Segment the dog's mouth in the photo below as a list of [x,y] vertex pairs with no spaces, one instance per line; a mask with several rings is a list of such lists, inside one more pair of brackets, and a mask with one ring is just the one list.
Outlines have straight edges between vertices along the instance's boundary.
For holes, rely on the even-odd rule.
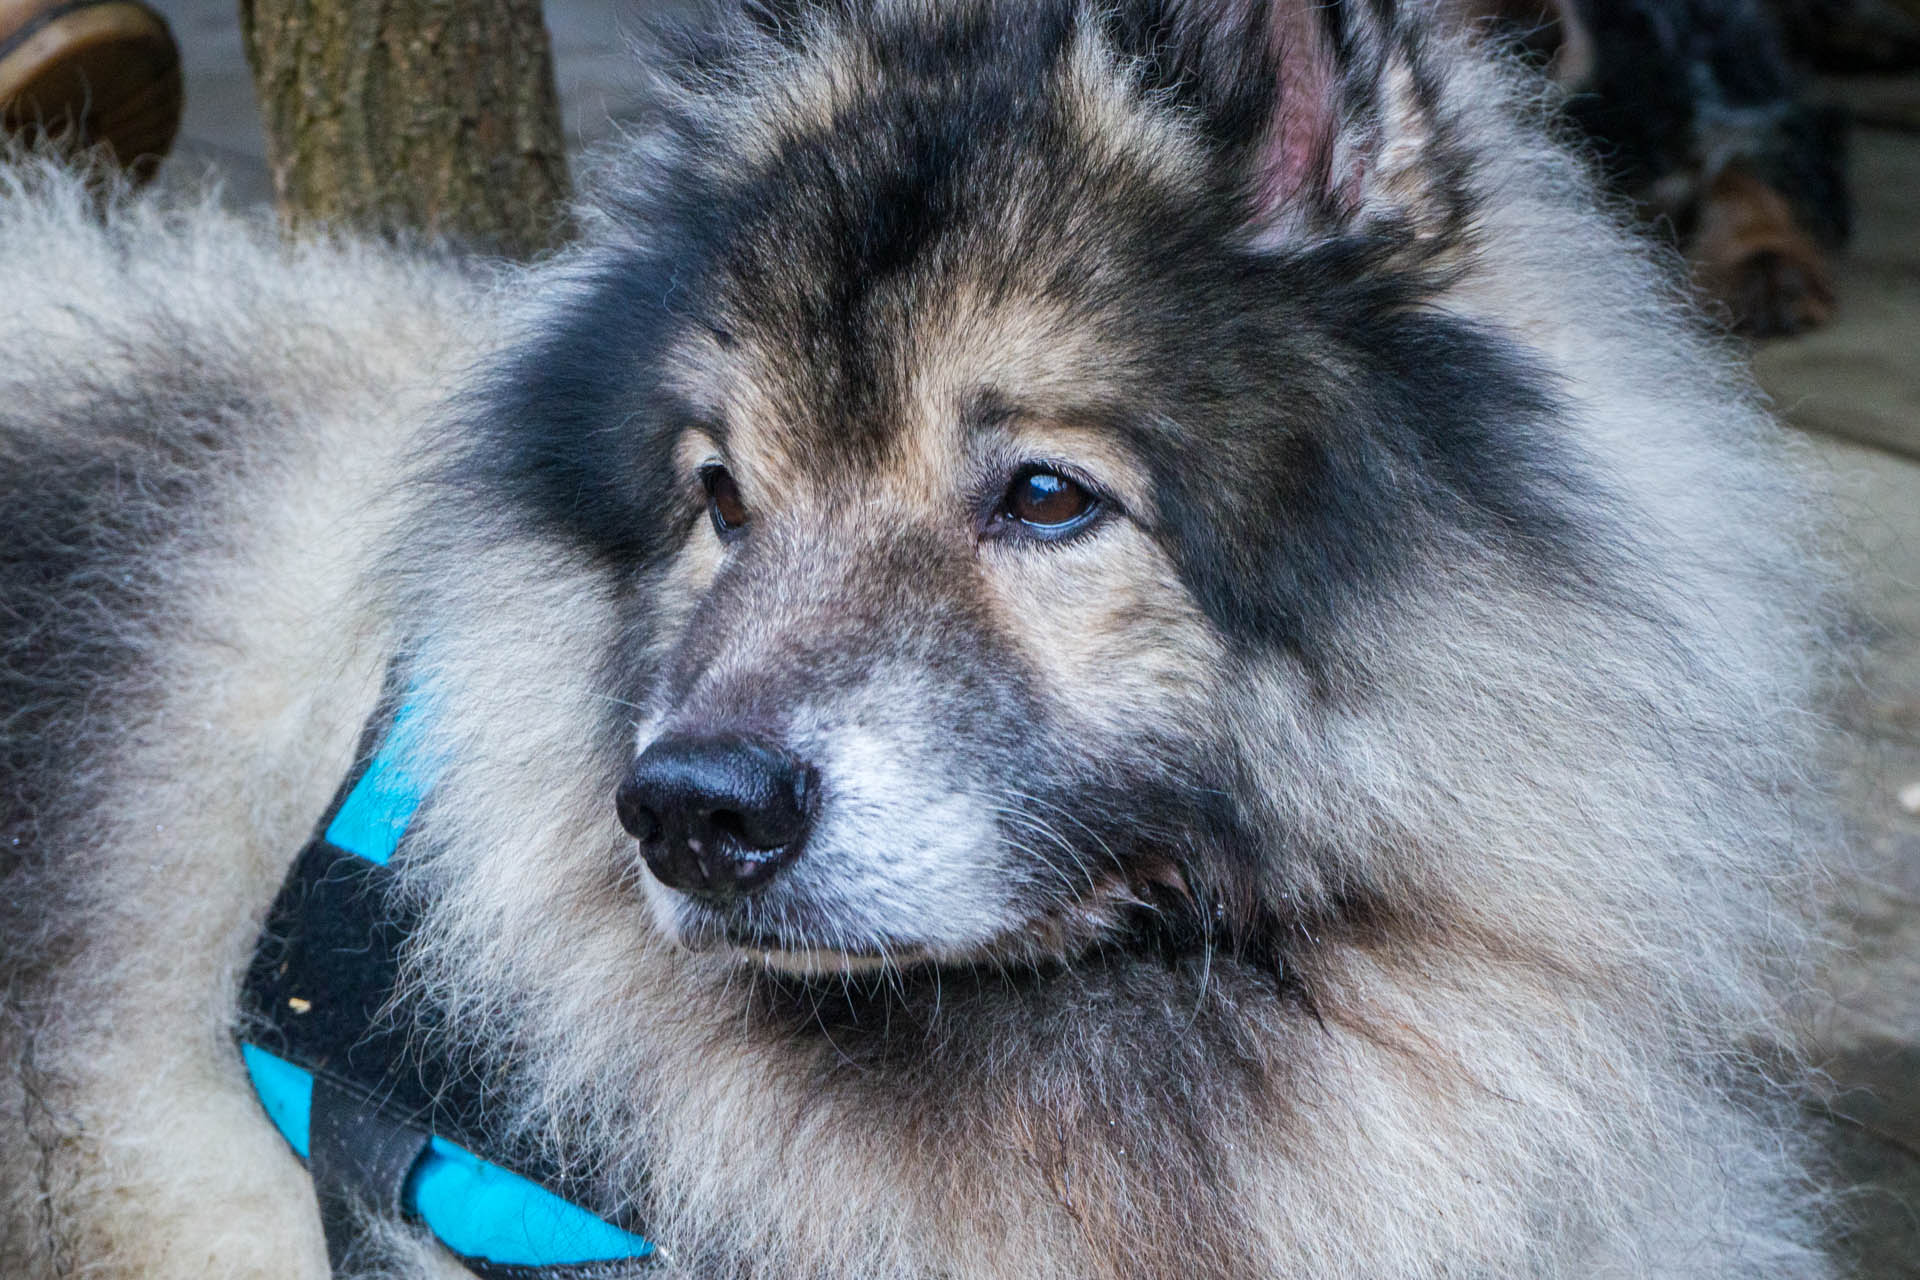
[[914,950],[886,953],[807,949],[734,947],[743,960],[774,972],[801,977],[826,977],[883,973],[917,966],[926,960],[924,954]]
[[1220,923],[1220,913],[1202,908],[1180,873],[1168,864],[1156,864],[1145,877],[1114,875],[1100,878],[1072,899],[1048,903],[989,936],[967,941],[932,941],[856,931],[788,899],[774,910],[755,902],[712,904],[681,897],[672,910],[673,936],[688,950],[728,957],[750,966],[799,977],[872,974],[929,968],[1022,967],[1069,961],[1093,949],[1116,946],[1165,951],[1171,939],[1198,939]]
[[876,945],[857,949],[809,945],[805,941],[752,935],[730,936],[718,945],[744,962],[773,971],[807,977],[877,973],[914,968],[934,961],[935,957],[924,948],[910,944]]
[[676,940],[689,950],[728,956],[749,965],[798,976],[819,976],[872,973],[916,967],[934,958],[926,947],[906,941],[880,938],[848,940],[816,922],[784,919],[774,926],[695,904],[686,904],[677,912]]

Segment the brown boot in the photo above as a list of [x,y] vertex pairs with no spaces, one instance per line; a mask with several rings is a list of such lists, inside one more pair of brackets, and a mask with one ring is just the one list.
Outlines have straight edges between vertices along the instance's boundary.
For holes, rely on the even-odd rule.
[[71,150],[99,146],[138,180],[149,178],[172,143],[179,125],[183,101],[179,51],[164,20],[149,8],[132,0],[0,0],[0,129],[28,140],[50,139]]

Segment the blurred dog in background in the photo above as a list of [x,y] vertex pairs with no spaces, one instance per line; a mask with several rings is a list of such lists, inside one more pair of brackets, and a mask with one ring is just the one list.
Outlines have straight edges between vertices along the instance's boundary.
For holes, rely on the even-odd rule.
[[1510,45],[1544,66],[1568,93],[1562,111],[1592,145],[1610,185],[1632,197],[1644,218],[1665,228],[1683,246],[1702,293],[1737,330],[1755,337],[1792,333],[1824,323],[1835,305],[1829,256],[1844,244],[1848,230],[1843,118],[1837,110],[1812,105],[1801,94],[1783,48],[1775,14],[1756,0],[1498,0],[1467,15],[1486,17]]

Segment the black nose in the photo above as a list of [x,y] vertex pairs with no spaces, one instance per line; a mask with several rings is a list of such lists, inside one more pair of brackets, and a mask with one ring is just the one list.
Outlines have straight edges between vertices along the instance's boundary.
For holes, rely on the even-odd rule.
[[672,736],[655,743],[641,755],[615,795],[622,826],[639,841],[648,868],[664,885],[692,893],[723,898],[756,892],[798,856],[809,826],[810,772],[805,764],[777,746],[745,736],[698,737]]

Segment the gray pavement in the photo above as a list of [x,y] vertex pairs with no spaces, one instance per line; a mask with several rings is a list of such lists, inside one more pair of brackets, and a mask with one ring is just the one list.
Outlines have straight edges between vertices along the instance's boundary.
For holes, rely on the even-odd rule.
[[1815,333],[1768,345],[1756,353],[1755,370],[1787,421],[1804,429],[1829,469],[1845,524],[1842,552],[1855,567],[1866,647],[1858,677],[1838,708],[1847,731],[1840,790],[1855,831],[1851,860],[1839,866],[1832,894],[1838,946],[1828,965],[1817,1035],[1834,1094],[1822,1115],[1841,1180],[1858,1189],[1846,1206],[1858,1276],[1871,1280],[1920,1277],[1920,204],[1920,75],[1829,83],[1828,95],[1855,110],[1849,177],[1856,204],[1856,234],[1837,276],[1840,311],[1833,324]]
[[[1846,1242],[1860,1280],[1909,1280],[1920,1275],[1920,812],[1920,684],[1920,463],[1892,452],[1830,436],[1814,436],[1816,450],[1829,465],[1847,523],[1847,552],[1860,567],[1862,609],[1869,644],[1858,680],[1839,709],[1848,730],[1840,789],[1856,836],[1851,863],[1839,866],[1831,887],[1837,946],[1827,967],[1815,1023],[1819,1061],[1831,1080],[1831,1095],[1817,1116],[1840,1182],[1855,1189],[1845,1203]],[[1906,314],[1910,350],[1920,354],[1920,315]]]
[[[1846,1203],[1855,1274],[1868,1280],[1920,1277],[1920,203],[1920,78],[1842,82],[1829,88],[1872,123],[1854,134],[1853,184],[1860,204],[1857,240],[1840,273],[1840,316],[1830,328],[1758,351],[1755,367],[1788,421],[1807,430],[1834,483],[1845,517],[1845,554],[1858,568],[1870,646],[1860,676],[1840,707],[1849,731],[1842,790],[1856,828],[1858,855],[1840,867],[1833,882],[1841,945],[1829,967],[1819,1026],[1821,1056],[1833,1081],[1832,1099],[1819,1113],[1841,1181],[1859,1188]],[[264,201],[269,191],[260,126],[237,33],[234,0],[152,0],[173,25],[184,52],[188,98],[182,139],[168,168],[171,181],[216,169],[234,202]],[[623,32],[633,29],[640,3],[547,0],[567,132],[576,147],[602,139],[635,104]]]

